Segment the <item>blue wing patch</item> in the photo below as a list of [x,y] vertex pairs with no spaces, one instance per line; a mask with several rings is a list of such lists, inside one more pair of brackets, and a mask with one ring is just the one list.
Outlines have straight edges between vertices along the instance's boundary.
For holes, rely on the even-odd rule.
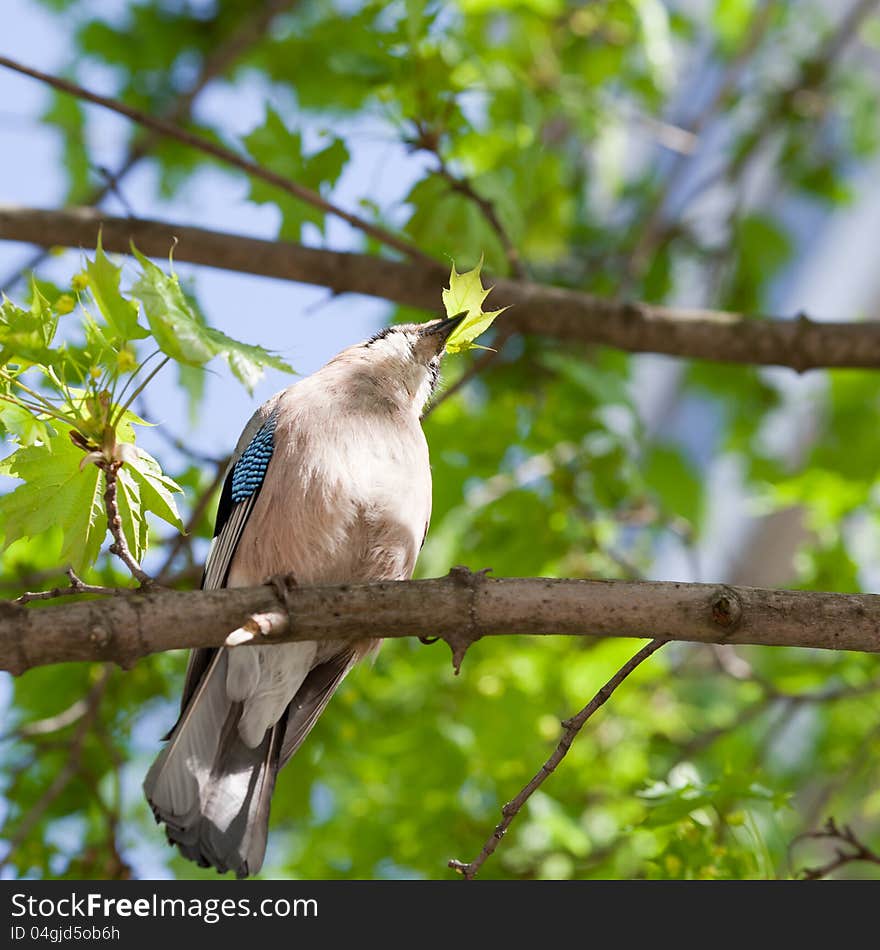
[[227,475],[221,494],[215,523],[214,538],[208,557],[201,585],[207,589],[214,589],[225,585],[231,563],[251,510],[257,498],[270,462],[274,446],[274,435],[276,419],[273,413],[259,429]]
[[231,503],[236,504],[245,500],[258,491],[261,486],[273,452],[274,444],[275,418],[274,413],[258,431],[235,464],[231,474]]

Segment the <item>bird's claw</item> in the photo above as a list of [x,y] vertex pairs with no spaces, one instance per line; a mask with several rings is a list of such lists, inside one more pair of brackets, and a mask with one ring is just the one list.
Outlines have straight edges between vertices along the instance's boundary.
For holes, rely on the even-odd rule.
[[291,572],[287,574],[278,574],[270,576],[264,583],[272,588],[276,595],[279,601],[288,607],[290,592],[299,585],[296,578]]

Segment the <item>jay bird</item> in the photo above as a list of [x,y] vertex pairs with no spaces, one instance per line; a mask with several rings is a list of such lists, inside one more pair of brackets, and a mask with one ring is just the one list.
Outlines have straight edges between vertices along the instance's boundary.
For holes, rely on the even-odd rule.
[[[202,584],[203,589],[257,585],[271,577],[290,574],[302,585],[410,579],[427,530],[431,509],[431,480],[428,449],[419,418],[436,385],[447,339],[465,314],[419,325],[396,325],[342,352],[314,374],[274,395],[257,410],[239,439],[223,488]],[[165,823],[168,840],[192,861],[243,877],[259,871],[265,855],[270,804],[277,772],[299,748],[352,665],[380,648],[379,631],[365,629],[362,639],[193,650],[189,660],[179,718],[144,781],[144,792],[158,822]]]

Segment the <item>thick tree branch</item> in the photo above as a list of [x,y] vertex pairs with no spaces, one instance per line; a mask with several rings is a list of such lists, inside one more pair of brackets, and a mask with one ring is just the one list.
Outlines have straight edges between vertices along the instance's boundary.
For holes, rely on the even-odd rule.
[[164,119],[158,118],[108,97],[101,96],[71,82],[24,65],[4,56],[0,56],[0,66],[41,81],[52,87],[126,117],[160,136],[181,142],[251,176],[262,180],[329,215],[337,217],[385,246],[392,248],[413,259],[430,262],[431,258],[408,241],[391,233],[385,229],[334,205],[316,192],[281,175],[240,154]]
[[229,633],[259,621],[255,643],[363,638],[365,632],[390,638],[432,635],[445,638],[458,658],[480,636],[533,635],[608,636],[700,642],[805,647],[880,653],[880,595],[823,593],[666,582],[593,581],[540,578],[489,578],[457,567],[447,577],[427,580],[290,588],[280,597],[276,585],[208,591],[137,591],[125,596],[31,609],[0,601],[0,668],[17,674],[33,667],[57,662],[110,660],[126,666],[151,653],[174,649],[223,645]]
[[[715,311],[678,309],[606,299],[584,293],[522,281],[497,280],[492,297],[492,306],[512,306],[501,318],[508,329],[566,340],[606,345],[631,352],[649,352],[732,363],[787,366],[800,372],[817,367],[880,368],[880,322],[820,323],[801,316],[796,319],[756,319],[745,315]],[[100,227],[105,249],[128,254],[132,240],[147,255],[165,259],[174,240],[176,260],[328,287],[334,291],[364,294],[436,312],[440,306],[440,291],[449,278],[445,268],[431,263],[390,261],[364,254],[336,252],[153,221],[113,217],[91,209],[51,211],[0,206],[0,238],[50,246],[94,248]]]

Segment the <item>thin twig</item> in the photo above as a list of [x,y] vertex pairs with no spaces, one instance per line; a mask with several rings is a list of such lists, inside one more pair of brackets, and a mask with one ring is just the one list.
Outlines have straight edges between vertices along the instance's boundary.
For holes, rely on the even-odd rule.
[[412,151],[424,151],[433,155],[437,161],[437,166],[433,171],[449,185],[452,190],[462,195],[476,206],[498,238],[513,276],[524,281],[528,275],[519,253],[502,222],[492,201],[481,195],[466,176],[454,174],[441,154],[440,134],[434,129],[420,121],[415,121],[415,136],[406,141]]
[[147,393],[142,391],[138,398],[137,409],[137,415],[146,420],[151,420],[155,425],[154,433],[168,445],[192,462],[199,465],[224,466],[228,463],[228,458],[223,458],[196,450],[188,442],[172,433],[165,424],[160,424],[157,414],[153,413],[147,399]]
[[[204,88],[214,79],[220,76],[254,45],[264,38],[275,18],[298,4],[300,0],[265,0],[260,4],[246,9],[243,17],[233,25],[228,34],[204,59],[200,73],[188,90],[179,97],[167,117],[174,121],[183,121],[190,115],[195,100]],[[153,143],[150,139],[144,146],[145,151]]]
[[825,64],[836,61],[845,50],[850,41],[856,36],[864,20],[878,6],[878,0],[857,0],[841,20],[837,28],[828,38],[816,57],[817,62]]
[[564,732],[555,750],[529,782],[514,798],[502,807],[502,819],[486,842],[477,858],[467,864],[454,859],[448,861],[448,866],[462,874],[468,880],[473,879],[487,859],[493,854],[511,824],[525,803],[553,772],[565,756],[578,733],[591,716],[607,701],[619,685],[640,665],[668,641],[660,639],[654,639],[642,648],[612,676],[583,709],[573,717],[563,721]]
[[[806,92],[821,90],[830,78],[837,63],[858,31],[866,17],[877,7],[880,0],[858,0],[842,18],[813,54],[804,61],[794,80],[774,96],[768,109],[750,134],[755,146],[763,144],[774,131],[780,120],[785,118],[791,111],[793,103]],[[730,167],[727,175],[731,180],[741,177],[747,166],[754,161],[758,151],[755,147],[739,150]]]
[[337,217],[381,243],[400,252],[410,259],[432,264],[436,262],[410,242],[354,214],[337,207],[316,192],[289,179],[227,148],[164,119],[158,118],[113,99],[92,92],[77,84],[26,66],[5,56],[0,56],[0,66],[31,77],[69,94],[122,115],[164,137],[173,139],[211,156],[256,178],[263,180],[324,213]]
[[84,594],[118,595],[132,592],[130,588],[117,588],[87,584],[80,579],[70,567],[66,572],[71,581],[67,587],[56,587],[49,590],[37,592],[25,592],[18,597],[10,601],[12,604],[23,605],[33,601],[47,600],[71,595]]
[[[770,0],[763,0],[761,7],[754,15],[751,27],[740,48],[726,69],[714,93],[706,104],[683,128],[686,133],[698,138],[736,87],[749,61],[759,47],[769,27],[775,4]],[[662,186],[656,191],[649,209],[641,217],[639,238],[629,258],[625,282],[637,274],[666,232],[663,216],[667,198],[676,191],[690,166],[697,149],[692,149],[687,153],[675,155]]]
[[[838,792],[846,788],[858,778],[860,772],[871,770],[875,763],[871,756],[853,756],[844,766],[835,770],[831,779],[825,782],[817,782],[815,797],[801,809],[802,825],[810,828],[818,822],[820,815],[825,812],[829,803]],[[873,727],[865,730],[860,747],[867,749],[874,749],[880,737],[880,719],[875,718]],[[789,848],[789,868],[791,864],[791,848]]]
[[677,753],[680,759],[688,759],[700,753],[720,739],[746,725],[772,707],[774,701],[769,697],[764,696],[758,701],[744,708],[726,725],[707,730],[694,736],[678,749]]
[[[683,211],[718,178],[725,177],[732,181],[741,178],[745,169],[757,153],[757,147],[765,143],[774,130],[780,118],[790,111],[792,101],[806,90],[818,89],[826,82],[838,60],[864,20],[880,0],[858,0],[811,56],[803,62],[794,80],[773,96],[769,107],[751,133],[752,146],[738,151],[728,167],[723,167],[690,193],[677,214],[679,220]],[[687,165],[679,160],[672,178],[660,192],[659,202],[641,227],[642,232],[628,262],[621,292],[625,294],[647,260],[674,232],[674,223],[663,224],[662,215],[665,198]],[[733,64],[717,95],[696,121],[705,124],[733,87],[748,59],[753,54],[769,24],[769,10],[764,9],[757,17],[743,48],[743,58]]]
[[80,698],[68,707],[60,712],[45,718],[25,723],[0,735],[0,742],[27,739],[48,735],[61,730],[80,720],[88,711],[88,703],[86,698]]
[[121,206],[124,211],[128,216],[133,218],[137,216],[134,207],[125,196],[121,187],[120,176],[116,174],[110,169],[104,166],[97,166],[96,170],[105,182],[105,186],[100,189],[101,197],[107,194],[112,194]]
[[834,818],[829,816],[822,830],[804,833],[796,837],[791,843],[791,847],[804,840],[821,840],[835,842],[835,856],[823,865],[805,868],[799,873],[803,880],[818,880],[826,877],[845,865],[858,862],[880,865],[880,854],[872,850],[859,839],[850,825],[838,826]]
[[142,569],[128,547],[122,527],[122,521],[119,511],[117,497],[118,472],[122,463],[114,461],[96,463],[105,474],[105,484],[104,501],[108,522],[108,527],[114,539],[109,549],[110,553],[116,555],[126,566],[132,575],[142,587],[150,587],[154,585],[154,579]]
[[[107,830],[105,845],[109,855],[109,863],[105,865],[105,874],[112,879],[131,879],[132,870],[120,855],[117,840],[120,821],[123,809],[123,790],[121,773],[124,763],[123,758],[114,744],[105,722],[97,722],[96,737],[104,748],[113,766],[112,772],[114,801],[112,805],[106,803],[100,795],[96,794],[97,803],[105,817]],[[94,776],[93,787],[98,788],[98,776]]]
[[730,722],[695,735],[679,748],[679,756],[683,759],[689,758],[703,751],[718,740],[734,732],[775,707],[781,703],[785,714],[775,728],[769,730],[762,743],[768,745],[775,731],[786,723],[795,710],[804,705],[831,703],[880,692],[880,677],[856,686],[842,684],[817,690],[793,693],[778,689],[770,680],[758,674],[747,661],[741,659],[730,644],[711,644],[712,655],[723,672],[740,681],[746,680],[756,683],[763,693],[756,701],[740,709]]
[[479,210],[499,239],[512,274],[518,279],[527,279],[527,272],[519,253],[505,227],[501,221],[493,202],[478,193],[468,178],[455,175],[438,155],[439,166],[435,171],[450,187],[453,191],[459,193],[474,204]]

